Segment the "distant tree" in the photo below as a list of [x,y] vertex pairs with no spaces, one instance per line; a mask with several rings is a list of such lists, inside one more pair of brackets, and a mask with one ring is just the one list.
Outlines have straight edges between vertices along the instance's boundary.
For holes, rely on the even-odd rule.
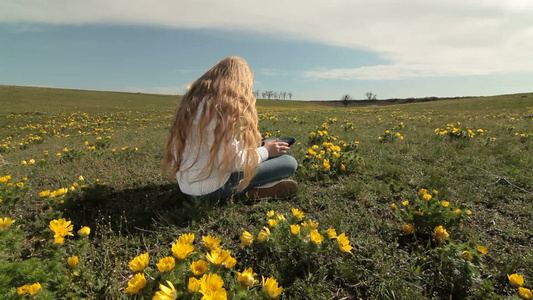
[[377,100],[377,95],[372,93],[373,92],[369,92],[365,94],[367,98],[365,99],[368,100]]
[[[286,100],[288,97],[291,101],[292,99],[293,94],[292,92],[278,91],[280,92],[274,91],[270,91],[266,90],[268,91],[263,91],[261,94],[263,99],[271,99]],[[253,93],[256,98],[258,98],[260,93],[259,94],[259,90],[257,90],[253,92]]]
[[350,101],[354,100],[353,99],[349,94],[346,94],[342,96],[341,101],[341,103],[345,106],[343,107],[347,107]]

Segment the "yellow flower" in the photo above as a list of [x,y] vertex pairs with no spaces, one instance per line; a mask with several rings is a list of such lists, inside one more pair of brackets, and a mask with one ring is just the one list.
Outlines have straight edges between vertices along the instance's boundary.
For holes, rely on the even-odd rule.
[[292,212],[293,216],[297,218],[298,220],[302,220],[304,217],[304,213],[297,208],[292,208]]
[[263,242],[265,242],[268,238],[269,234],[270,236],[270,231],[267,227],[263,227],[263,229],[259,232],[258,237],[258,241]]
[[397,207],[398,206],[394,203],[393,203],[390,205],[391,209],[396,209]]
[[54,239],[55,237],[54,243],[58,244],[62,244],[64,241],[64,237],[68,235],[73,236],[74,235],[70,232],[73,230],[73,226],[71,223],[71,221],[67,221],[63,218],[62,218],[58,220],[51,220],[49,224],[50,229],[55,232]]
[[91,231],[90,227],[86,226],[84,226],[80,228],[77,233],[78,233],[78,235],[82,236],[86,236],[90,235],[90,231]]
[[325,171],[329,171],[331,166],[329,162],[329,159],[324,159],[323,163],[324,169]]
[[64,236],[54,236],[54,244],[63,244],[64,242]]
[[468,209],[466,211],[467,216],[468,215],[472,215],[472,211]]
[[461,255],[461,259],[462,258],[469,261],[472,260],[472,256],[470,252],[468,250],[464,250]]
[[258,280],[255,280],[256,273],[254,273],[252,268],[245,269],[242,273],[240,272],[237,273],[238,277],[238,282],[244,287],[252,288],[255,283],[258,283]]
[[422,210],[421,212],[420,208],[419,210],[414,212],[415,214],[419,215],[423,215],[424,214]]
[[453,212],[457,214],[461,213],[461,209],[457,208],[457,209]]
[[20,182],[16,183],[16,186],[19,187],[23,187],[24,185],[24,183],[23,182]]
[[409,201],[407,200],[404,201],[400,203],[404,206],[405,206],[409,205]]
[[173,255],[176,259],[182,260],[188,257],[194,250],[194,246],[191,244],[178,241],[172,245],[172,249]]
[[280,221],[284,221],[285,219],[285,218],[282,214],[278,213],[276,214],[277,216],[277,220]]
[[319,223],[318,222],[314,222],[311,220],[309,220],[304,222],[303,221],[302,226],[311,230],[316,229],[318,227]]
[[445,228],[441,225],[435,228],[435,237],[439,242],[443,242],[445,238],[449,238],[449,235]]
[[95,150],[95,146],[90,146],[86,148],[90,151],[94,151]]
[[321,244],[324,238],[318,231],[317,229],[313,229],[310,234],[310,238],[313,243],[317,244]]
[[432,195],[430,194],[425,194],[422,196],[425,201],[430,201],[432,199]]
[[28,291],[27,292],[31,295],[29,296],[34,296],[42,290],[42,286],[37,282],[28,287]]
[[168,287],[162,284],[159,285],[160,291],[156,292],[156,293],[152,299],[155,300],[174,300],[176,299],[178,295],[176,290],[174,286],[171,282],[167,280]]
[[135,294],[139,293],[139,291],[145,287],[147,282],[145,278],[145,275],[141,273],[137,273],[128,283],[128,287],[123,291],[126,293]]
[[418,194],[421,196],[422,196],[428,193],[428,190],[423,188],[419,190]]
[[31,286],[25,285],[18,288],[17,289],[17,294],[20,295],[31,294],[29,295],[34,296],[43,289],[39,282],[32,284]]
[[262,276],[262,290],[266,292],[270,298],[277,298],[283,290],[283,288],[282,287],[278,287],[278,283],[273,277],[269,277],[269,278],[265,280],[264,276]]
[[11,226],[15,221],[9,217],[2,218],[0,218],[0,230],[6,229],[7,228]]
[[148,253],[144,253],[137,256],[128,263],[130,269],[135,272],[141,271],[148,266],[149,262],[149,255]]
[[518,274],[514,273],[516,274],[507,275],[508,278],[511,285],[515,287],[520,287],[523,285],[524,281],[523,276]]
[[182,243],[191,244],[194,242],[195,236],[193,233],[187,233],[189,234],[184,234],[179,237],[177,241]]
[[533,295],[531,290],[526,288],[520,287],[518,289],[518,293],[519,297],[523,299],[528,300],[532,299]]
[[205,236],[202,236],[203,244],[203,245],[207,247],[211,250],[218,248],[221,242],[221,240],[217,238],[213,237],[212,237],[209,235]]
[[208,268],[208,264],[206,261],[202,260],[199,260],[192,263],[191,262],[190,268],[192,272],[195,276],[200,276],[207,272]]
[[5,175],[7,176],[0,177],[0,183],[5,183],[11,179],[11,175]]
[[489,252],[488,251],[487,247],[483,246],[479,246],[475,249],[477,249],[477,251],[484,255],[485,255]]
[[267,217],[271,218],[272,217],[273,217],[275,213],[274,210],[270,210],[267,214]]
[[216,248],[218,249],[213,249],[211,252],[206,254],[206,258],[212,263],[216,265],[220,265],[224,262],[230,257],[231,251],[222,249],[220,248]]
[[84,181],[84,177],[81,175],[78,176],[78,181]]
[[241,240],[241,246],[245,246],[249,245],[253,242],[254,238],[252,234],[250,232],[246,231],[244,231],[240,238]]
[[197,279],[193,277],[190,277],[188,283],[188,288],[189,292],[194,293],[198,292],[200,289],[200,280]]
[[21,163],[21,165],[27,165],[27,161],[26,160],[22,160]]
[[71,256],[73,257],[68,257],[67,259],[67,263],[70,267],[74,267],[75,266],[79,263],[79,257],[77,256]]
[[441,204],[443,207],[448,207],[450,204],[450,202],[446,201],[442,201]]
[[53,192],[51,192],[50,196],[53,197],[59,197],[64,195],[69,192],[67,188],[61,188]]
[[163,259],[162,257],[156,265],[160,272],[169,272],[174,269],[175,265],[175,261],[174,257],[164,257]]
[[403,224],[402,227],[404,233],[408,234],[412,234],[414,231],[414,226],[409,224]]
[[218,274],[211,273],[209,274],[204,274],[200,281],[200,291],[206,299],[226,299],[226,292],[224,288],[223,289],[224,282]]
[[341,233],[337,238],[337,242],[339,247],[341,251],[351,253],[352,246],[350,246],[350,243],[349,238],[344,234],[346,233]]
[[17,294],[20,295],[24,295],[29,292],[29,287],[28,285],[24,285],[18,288],[17,289]]
[[234,257],[230,256],[221,264],[227,269],[233,268],[236,265],[237,261]]
[[346,166],[343,164],[341,164],[340,167],[340,169],[344,171],[345,169],[346,171]]
[[291,230],[291,233],[294,235],[298,235],[300,233],[300,229],[301,229],[300,225],[295,224],[290,226]]
[[335,229],[331,227],[327,230],[328,238],[331,239],[337,238],[337,234]]
[[276,227],[278,222],[278,220],[274,219],[269,219],[269,226],[272,227]]

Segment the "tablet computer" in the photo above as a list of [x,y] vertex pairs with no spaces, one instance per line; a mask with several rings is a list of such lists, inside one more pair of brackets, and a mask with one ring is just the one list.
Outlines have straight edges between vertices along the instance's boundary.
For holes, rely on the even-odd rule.
[[[296,140],[297,139],[290,137],[280,137],[279,136],[278,141],[287,143],[288,145],[289,143],[289,148]],[[270,141],[272,141],[276,139],[276,137],[270,137],[262,140],[263,143]]]

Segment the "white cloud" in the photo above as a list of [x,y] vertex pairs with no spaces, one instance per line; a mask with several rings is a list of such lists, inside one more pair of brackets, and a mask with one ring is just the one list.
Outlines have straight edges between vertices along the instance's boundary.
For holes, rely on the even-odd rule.
[[262,75],[271,76],[294,76],[295,74],[295,72],[294,71],[290,71],[277,69],[261,69],[260,72]]
[[258,2],[246,0],[221,1],[217,0],[198,0],[194,1],[166,0],[147,1],[141,0],[35,0],[3,2],[0,12],[0,22],[19,23],[82,24],[95,23],[118,24],[137,24],[181,28],[206,28],[251,31],[269,35],[283,39],[300,39],[376,52],[391,64],[365,67],[348,66],[344,69],[322,70],[309,70],[304,76],[314,78],[371,79],[398,79],[415,77],[496,74],[533,71],[533,1],[527,0],[407,0],[403,1],[391,0],[370,1],[366,0],[274,0]]

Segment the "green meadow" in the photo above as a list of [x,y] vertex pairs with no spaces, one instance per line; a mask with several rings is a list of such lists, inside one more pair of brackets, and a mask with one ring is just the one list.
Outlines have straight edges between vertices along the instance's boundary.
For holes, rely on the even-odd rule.
[[[259,127],[263,136],[296,137],[290,152],[301,164],[293,178],[300,186],[293,199],[252,201],[245,198],[219,202],[188,199],[173,181],[160,172],[163,149],[173,111],[179,102],[179,96],[0,86],[0,293],[3,299],[200,299],[362,299],[526,299],[533,285],[533,94],[522,94],[467,98],[398,105],[345,108],[295,101],[258,100]],[[205,270],[192,263],[205,260]]]

